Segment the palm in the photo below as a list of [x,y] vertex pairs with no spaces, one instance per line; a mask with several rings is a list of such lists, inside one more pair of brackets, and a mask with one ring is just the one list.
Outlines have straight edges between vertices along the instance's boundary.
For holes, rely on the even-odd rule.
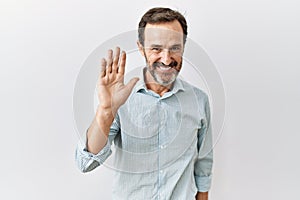
[[109,49],[107,60],[102,59],[101,66],[101,71],[98,82],[98,91],[99,105],[103,108],[111,108],[112,110],[116,110],[123,104],[124,104],[138,79],[136,78],[132,79],[126,86],[124,83],[124,74],[125,70],[126,54],[123,52],[120,58],[120,49],[116,48],[115,54],[113,58],[113,52]]

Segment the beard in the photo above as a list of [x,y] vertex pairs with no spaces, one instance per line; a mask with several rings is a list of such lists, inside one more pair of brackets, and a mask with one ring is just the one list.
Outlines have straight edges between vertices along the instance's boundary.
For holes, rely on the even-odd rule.
[[146,58],[147,68],[147,69],[152,76],[155,81],[156,82],[161,85],[163,86],[167,86],[173,83],[176,79],[178,75],[182,65],[182,62],[179,63],[175,61],[173,61],[168,65],[166,65],[160,62],[154,62],[151,66],[149,63]]

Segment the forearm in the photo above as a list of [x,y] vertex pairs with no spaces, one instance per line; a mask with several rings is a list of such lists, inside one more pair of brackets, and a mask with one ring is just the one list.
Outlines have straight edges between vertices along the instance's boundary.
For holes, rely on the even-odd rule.
[[208,200],[208,192],[198,192],[196,196],[196,200]]
[[94,118],[92,123],[88,130],[87,135],[87,150],[90,152],[94,154],[98,154],[105,145],[106,145],[110,129],[111,126],[114,119],[113,113],[112,113],[110,109],[101,109],[101,108],[97,110],[95,118]]

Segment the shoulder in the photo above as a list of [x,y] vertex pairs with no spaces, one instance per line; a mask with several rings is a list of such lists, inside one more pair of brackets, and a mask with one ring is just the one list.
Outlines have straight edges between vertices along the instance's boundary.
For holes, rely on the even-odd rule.
[[205,92],[201,89],[181,79],[178,79],[178,81],[180,81],[184,89],[184,92],[188,95],[194,95],[198,98],[197,99],[205,101],[205,102],[208,101],[208,96],[206,92]]

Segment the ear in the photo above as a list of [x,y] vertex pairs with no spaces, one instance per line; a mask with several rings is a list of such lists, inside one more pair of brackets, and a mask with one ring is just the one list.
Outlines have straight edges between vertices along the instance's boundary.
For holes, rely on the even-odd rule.
[[143,56],[145,57],[144,49],[142,44],[138,41],[137,40],[137,44],[139,51],[142,55]]

